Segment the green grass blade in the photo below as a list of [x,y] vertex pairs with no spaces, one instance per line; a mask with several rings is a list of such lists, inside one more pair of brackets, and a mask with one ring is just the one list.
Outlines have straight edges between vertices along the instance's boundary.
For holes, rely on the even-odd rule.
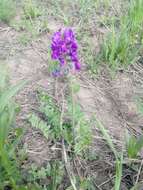
[[0,113],[2,113],[5,107],[9,102],[11,98],[15,95],[16,95],[16,94],[19,90],[23,88],[23,86],[27,83],[25,81],[23,82],[21,82],[17,85],[13,87],[11,87],[7,90],[5,90],[5,91],[0,97]]
[[96,125],[100,130],[108,144],[109,148],[110,147],[114,154],[116,159],[116,172],[115,185],[114,189],[116,190],[120,190],[120,186],[122,177],[122,169],[123,157],[123,153],[120,157],[119,159],[119,155],[116,150],[110,136],[109,135],[107,131],[104,127],[102,123],[99,120],[95,119],[96,123]]
[[120,190],[121,181],[122,177],[122,170],[123,158],[123,154],[122,154],[120,159],[116,159],[116,172],[115,185],[115,190]]
[[117,160],[118,158],[118,154],[111,139],[111,138],[108,133],[107,130],[106,130],[101,122],[95,118],[96,124],[96,125],[100,130],[108,144],[109,148],[110,147],[114,154],[116,158]]

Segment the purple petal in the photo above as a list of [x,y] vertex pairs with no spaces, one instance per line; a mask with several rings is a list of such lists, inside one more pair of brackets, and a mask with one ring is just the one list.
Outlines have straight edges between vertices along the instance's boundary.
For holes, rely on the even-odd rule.
[[78,46],[76,42],[74,40],[71,45],[71,49],[75,51],[77,50]]
[[59,58],[60,66],[64,66],[65,64],[65,59],[61,57]]
[[70,41],[74,40],[75,37],[73,32],[72,29],[68,28],[64,30],[64,38],[66,41]]
[[81,66],[79,62],[75,62],[74,65],[75,65],[75,69],[79,71],[81,68]]
[[62,37],[62,34],[60,29],[58,32],[55,32],[52,38],[52,41],[55,42],[59,41]]
[[71,60],[74,62],[78,62],[78,58],[76,53],[71,52]]
[[57,55],[54,53],[52,53],[51,56],[52,59],[57,59]]

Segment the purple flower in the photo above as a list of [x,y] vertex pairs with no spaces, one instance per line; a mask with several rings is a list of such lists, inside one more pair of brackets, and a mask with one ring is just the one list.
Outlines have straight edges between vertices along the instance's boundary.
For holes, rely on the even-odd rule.
[[60,29],[59,31],[55,32],[52,38],[51,51],[51,56],[53,60],[57,60],[58,61],[61,68],[66,67],[67,69],[67,64],[72,64],[73,66],[71,67],[78,71],[81,67],[78,57],[78,48],[77,41],[76,41],[74,32],[69,28],[66,29],[62,30]]

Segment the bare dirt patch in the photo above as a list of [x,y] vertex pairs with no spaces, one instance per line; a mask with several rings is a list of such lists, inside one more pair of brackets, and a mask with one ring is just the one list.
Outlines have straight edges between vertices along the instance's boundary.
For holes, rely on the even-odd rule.
[[89,80],[88,77],[81,77],[80,84],[81,82],[81,88],[79,93],[78,94],[78,99],[85,113],[89,116],[94,116],[95,113],[97,117],[98,117],[103,124],[109,131],[112,137],[119,140],[124,141],[123,138],[124,140],[125,129],[134,129],[138,134],[140,131],[140,127],[142,124],[143,120],[142,116],[138,114],[137,106],[135,101],[137,96],[136,91],[137,93],[137,88],[134,82],[133,83],[134,79],[132,75],[126,72],[117,74],[116,78],[112,79],[107,71],[106,74],[103,74],[98,77],[95,81]]

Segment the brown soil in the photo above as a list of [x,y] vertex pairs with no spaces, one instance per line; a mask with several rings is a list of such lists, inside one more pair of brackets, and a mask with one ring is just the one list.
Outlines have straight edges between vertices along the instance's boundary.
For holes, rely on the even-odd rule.
[[115,139],[123,141],[124,136],[125,132],[125,129],[133,129],[135,133],[140,135],[143,118],[138,112],[137,108],[136,99],[138,95],[138,88],[135,84],[135,78],[129,73],[131,72],[118,73],[114,79],[111,79],[110,75],[107,72],[100,75],[97,79],[93,81],[88,79],[88,76],[86,77],[82,74],[80,81],[81,86],[80,91],[78,94],[78,99],[83,109],[89,118],[94,115],[102,122],[106,129],[108,129],[110,133]]

